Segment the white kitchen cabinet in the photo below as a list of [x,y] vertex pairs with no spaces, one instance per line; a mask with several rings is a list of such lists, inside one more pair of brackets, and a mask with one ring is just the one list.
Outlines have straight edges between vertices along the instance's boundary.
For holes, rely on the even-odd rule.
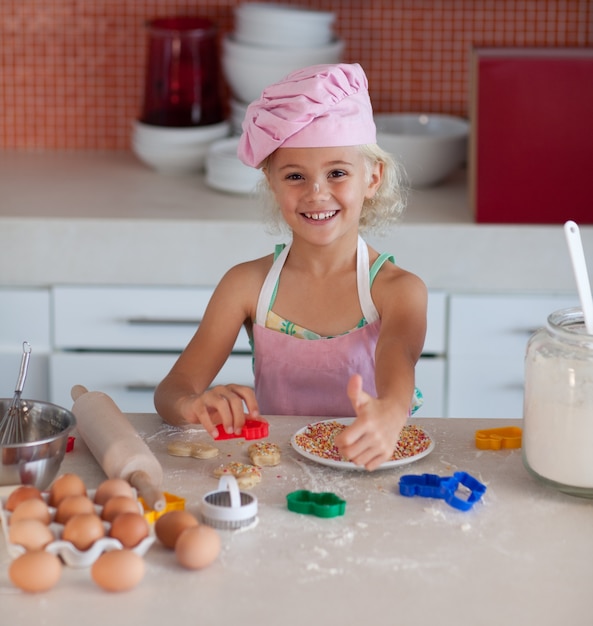
[[[110,395],[124,412],[154,412],[153,395],[155,386],[166,374],[195,331],[211,295],[212,288],[69,286],[58,286],[53,289],[54,346],[50,366],[50,388],[52,401],[66,407],[71,406],[70,390],[74,384],[81,384],[89,389],[102,391]],[[417,383],[426,399],[420,415],[435,417],[444,415],[444,398],[447,295],[443,292],[430,292],[429,297],[428,327],[424,353],[417,366]],[[253,386],[253,376],[249,342],[246,332],[242,329],[229,359],[215,380],[215,384],[232,382]]]
[[428,297],[427,314],[427,329],[423,351],[423,355],[429,355],[433,356],[438,355],[442,356],[446,354],[447,339],[446,340],[447,328],[447,305],[448,297],[446,293],[442,291],[429,291]]
[[485,417],[522,418],[524,370],[524,357],[528,339],[537,328],[544,326],[548,315],[555,310],[578,305],[578,297],[541,295],[499,295],[476,294],[472,295],[454,295],[450,297],[449,325],[447,415],[453,417]]
[[427,329],[423,353],[416,366],[416,386],[421,390],[424,400],[422,407],[418,410],[417,415],[428,417],[441,417],[445,415],[446,348],[447,316],[447,303],[448,297],[445,292],[437,291],[430,291],[428,296]]
[[[93,287],[59,286],[53,289],[54,329],[54,343],[57,350],[105,350],[180,351],[187,345],[196,329],[214,289],[209,288],[143,287],[137,286]],[[243,330],[237,341],[236,350],[250,351],[247,335]]]
[[23,392],[23,398],[49,401],[48,369],[50,346],[50,297],[48,289],[37,288],[1,288],[0,293],[0,310],[2,310],[0,328],[0,397],[12,397],[19,373],[23,341],[30,342],[32,351],[29,363],[28,373]]
[[415,415],[426,417],[443,417],[445,414],[445,392],[446,370],[446,360],[444,356],[438,357],[421,357],[416,366],[416,385],[423,394],[423,405],[420,407]]

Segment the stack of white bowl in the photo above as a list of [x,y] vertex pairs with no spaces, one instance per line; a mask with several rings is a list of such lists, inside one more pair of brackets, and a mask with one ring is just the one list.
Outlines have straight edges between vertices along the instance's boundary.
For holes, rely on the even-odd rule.
[[235,10],[235,31],[223,38],[222,61],[223,73],[234,97],[231,103],[231,122],[233,132],[240,134],[242,121],[247,104],[258,98],[265,87],[283,78],[291,72],[311,65],[341,62],[345,42],[335,37],[333,30],[335,14],[331,12],[303,9],[283,4],[254,2],[240,4]]
[[[222,59],[222,69],[233,96],[230,101],[230,127],[236,136],[241,134],[243,121],[248,104],[260,96],[265,87],[283,78],[291,72],[311,65],[340,62],[344,48],[344,42],[333,34],[334,13],[302,9],[284,4],[256,2],[240,4],[235,10],[235,31],[223,38]],[[206,183],[215,189],[232,193],[247,194],[253,192],[262,173],[242,164],[236,155],[238,138],[216,141],[209,148],[206,163]]]
[[204,169],[208,148],[213,142],[230,135],[230,123],[226,121],[220,123],[203,126],[191,127],[170,127],[150,125],[137,120],[133,123],[132,138],[132,149],[135,154],[143,163],[163,173],[180,175],[193,173]]

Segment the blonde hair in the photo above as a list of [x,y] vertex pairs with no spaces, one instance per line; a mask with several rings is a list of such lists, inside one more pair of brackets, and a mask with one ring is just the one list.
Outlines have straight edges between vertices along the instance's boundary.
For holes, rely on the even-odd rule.
[[[406,207],[409,188],[408,178],[402,164],[396,161],[391,155],[375,144],[366,144],[358,147],[365,160],[366,175],[369,182],[372,174],[373,168],[376,163],[383,163],[382,180],[374,196],[364,201],[359,222],[361,232],[380,234],[384,234],[387,229],[399,221]],[[262,176],[257,186],[256,192],[260,199],[263,209],[266,228],[271,234],[279,234],[290,231],[282,218],[280,210],[266,177]],[[261,170],[266,168],[269,157],[260,166]]]

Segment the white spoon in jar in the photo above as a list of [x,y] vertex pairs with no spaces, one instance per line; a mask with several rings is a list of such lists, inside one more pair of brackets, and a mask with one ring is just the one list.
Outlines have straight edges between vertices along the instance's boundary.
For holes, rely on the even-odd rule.
[[576,281],[584,319],[586,331],[589,335],[593,335],[593,300],[583,248],[578,225],[573,221],[567,221],[564,225],[565,234],[568,245]]

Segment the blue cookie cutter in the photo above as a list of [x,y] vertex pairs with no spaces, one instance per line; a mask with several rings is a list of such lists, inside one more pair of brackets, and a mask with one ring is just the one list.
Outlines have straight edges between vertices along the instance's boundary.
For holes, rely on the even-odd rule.
[[[466,472],[455,472],[453,476],[443,477],[433,474],[411,475],[405,475],[400,478],[399,486],[401,495],[408,497],[416,496],[443,499],[452,507],[462,511],[469,511],[476,502],[480,500],[486,491],[486,486]],[[457,493],[460,485],[471,491],[466,499],[460,497]]]
[[298,490],[290,493],[286,496],[288,509],[293,512],[304,514],[309,514],[324,518],[330,518],[343,515],[345,514],[346,501],[340,498],[335,494],[331,492],[325,492],[317,493],[306,490]]

